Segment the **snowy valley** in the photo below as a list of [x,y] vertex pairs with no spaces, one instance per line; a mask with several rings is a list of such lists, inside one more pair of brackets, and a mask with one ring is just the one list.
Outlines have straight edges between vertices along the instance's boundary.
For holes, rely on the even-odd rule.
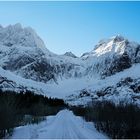
[[[90,53],[84,53],[81,57],[77,57],[69,51],[63,55],[58,55],[51,52],[47,49],[44,43],[41,39],[35,32],[31,27],[24,28],[19,24],[14,25],[10,25],[7,27],[0,27],[0,70],[1,80],[0,85],[1,89],[5,90],[5,89],[17,91],[29,89],[34,91],[38,94],[42,94],[51,97],[55,97],[64,99],[71,103],[85,104],[93,98],[106,99],[119,102],[121,100],[134,102],[136,100],[138,104],[137,98],[134,99],[134,96],[139,98],[139,94],[136,94],[134,90],[128,84],[117,86],[117,84],[129,77],[132,79],[131,84],[137,83],[138,93],[139,93],[139,78],[140,73],[139,69],[140,65],[140,46],[138,43],[129,41],[121,36],[119,35],[113,37],[109,39],[99,41],[99,42]],[[98,96],[98,92],[111,87],[117,91],[108,91],[102,96]],[[87,97],[85,95],[80,98],[81,91],[88,91],[91,95]],[[2,82],[3,78],[12,81],[10,84],[6,81]]]
[[[61,55],[58,55],[48,50],[43,41],[31,27],[23,27],[19,24],[16,24],[5,27],[0,26],[0,88],[1,92],[6,92],[17,93],[24,98],[23,104],[28,102],[33,100],[33,104],[39,97],[44,104],[37,104],[37,107],[30,110],[23,110],[23,114],[31,112],[39,108],[42,112],[38,115],[42,115],[46,110],[41,110],[45,105],[50,107],[49,113],[44,115],[49,116],[49,117],[38,125],[18,126],[13,134],[10,138],[35,138],[108,138],[107,136],[100,133],[95,129],[99,125],[96,121],[96,126],[94,127],[92,123],[88,121],[99,119],[89,115],[90,109],[90,105],[100,102],[104,102],[107,106],[106,101],[110,102],[116,105],[114,108],[118,105],[127,105],[132,104],[140,107],[140,44],[130,41],[119,35],[100,41],[94,46],[92,51],[84,53],[81,57],[78,57],[71,52],[67,52]],[[51,132],[58,126],[55,125],[60,125],[63,131],[57,130],[54,136]],[[87,114],[82,114],[81,111],[83,106],[88,110]],[[24,93],[29,93],[30,99],[29,101],[24,97]],[[113,138],[117,138],[121,135],[108,135]],[[52,105],[56,109],[54,112],[50,112]],[[106,132],[103,127],[99,132],[112,133],[110,132]],[[17,94],[15,98],[21,101],[21,99]],[[44,97],[49,103],[49,104],[44,101]],[[35,99],[30,92],[34,93]],[[73,110],[69,112],[66,108]],[[58,104],[60,108],[56,108]],[[84,121],[81,117],[85,117]],[[122,138],[126,138],[125,134]],[[75,111],[74,107],[78,110]],[[71,112],[75,112],[75,115]],[[78,117],[76,115],[82,116]],[[85,123],[83,127],[83,122]],[[65,127],[63,126],[65,122]]]

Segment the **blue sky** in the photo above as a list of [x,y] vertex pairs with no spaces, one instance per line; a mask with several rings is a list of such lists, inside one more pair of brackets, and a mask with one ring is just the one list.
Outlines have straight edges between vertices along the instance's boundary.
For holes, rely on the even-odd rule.
[[80,55],[85,52],[90,51],[94,48],[94,46],[99,40],[103,38],[107,38],[115,35],[120,34],[131,40],[134,40],[140,43],[140,2],[90,2],[60,2],[55,2],[0,2],[0,24],[4,26],[11,24],[20,23],[24,26],[30,26],[36,30],[39,35],[44,41],[48,49],[58,54],[62,54],[67,51],[71,51],[77,55],[81,56]]

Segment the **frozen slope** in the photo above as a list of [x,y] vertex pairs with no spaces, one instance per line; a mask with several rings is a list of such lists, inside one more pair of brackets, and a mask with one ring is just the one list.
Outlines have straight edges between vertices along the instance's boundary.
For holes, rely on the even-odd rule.
[[82,89],[95,90],[100,90],[100,89],[105,87],[114,85],[118,82],[123,78],[129,77],[136,78],[140,78],[140,64],[135,64],[137,65],[134,65],[130,68],[123,71],[115,74],[109,77],[104,78],[106,79],[100,79],[99,77],[93,78],[95,79],[91,78],[84,77],[82,78],[75,78],[59,80],[58,83],[59,84],[47,84],[47,90],[54,94],[55,93],[61,96],[61,97],[65,97],[72,94],[78,94]]
[[[77,97],[81,92],[84,89],[88,91],[94,95],[95,91],[98,91],[102,89],[107,87],[116,85],[117,83],[121,81],[121,79],[127,78],[128,76],[134,79],[139,78],[140,78],[140,64],[135,64],[130,68],[111,76],[104,78],[106,79],[101,79],[97,77],[93,79],[94,78],[88,78],[86,77],[80,78],[60,79],[58,80],[58,84],[54,83],[50,83],[46,84],[41,82],[34,81],[29,79],[26,79],[16,75],[9,71],[3,70],[5,69],[0,68],[0,77],[4,77],[13,82],[15,86],[14,88],[10,86],[9,88],[7,87],[8,90],[14,90],[18,91],[26,89],[35,91],[35,93],[53,97],[61,98],[65,100],[71,104],[85,104],[89,101],[91,101],[91,99],[89,96],[87,99],[79,100],[81,99]],[[123,96],[122,92],[120,92],[120,96],[119,96],[115,99],[118,99]],[[71,99],[71,95],[74,95],[73,99],[72,97]],[[1,87],[3,85],[1,84],[0,84]],[[6,90],[5,86],[4,89]]]
[[[118,104],[120,101],[124,103],[135,103],[139,105],[140,105],[140,90],[139,92],[140,84],[140,64],[135,64],[130,68],[123,71],[115,74],[104,79],[92,79],[88,81],[84,80],[80,81],[78,81],[82,83],[81,88],[81,90],[77,91],[76,90],[68,97],[67,98],[67,102],[69,102],[69,104],[82,105],[84,105],[92,101],[92,99],[99,100],[108,100],[115,103],[116,104]],[[90,96],[84,95],[81,96],[82,90],[85,90],[88,94],[89,92]],[[75,88],[77,88],[76,83],[72,82],[74,87],[75,84]],[[133,81],[127,81],[126,79],[128,78],[132,80]],[[137,90],[136,92],[134,88],[133,90],[133,86],[138,89]]]
[[13,134],[12,139],[34,139],[74,139],[103,139],[108,137],[106,136],[105,136],[97,131],[92,123],[86,122],[80,117],[75,116],[71,111],[67,110],[62,110],[55,116],[53,116],[47,117],[47,120],[43,122],[38,125],[34,125],[24,126],[16,128]]

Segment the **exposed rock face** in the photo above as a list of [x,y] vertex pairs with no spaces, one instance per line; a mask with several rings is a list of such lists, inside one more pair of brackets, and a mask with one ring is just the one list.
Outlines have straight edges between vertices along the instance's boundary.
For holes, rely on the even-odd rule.
[[75,58],[76,58],[78,57],[71,52],[67,52],[63,55]]
[[[130,78],[132,77],[127,77],[122,79],[121,79],[118,83],[112,86],[107,86],[98,90],[91,90],[85,89],[80,91],[78,95],[71,94],[73,95],[68,96],[67,101],[76,103],[74,102],[86,101],[88,98],[88,105],[92,104],[97,101],[109,101],[115,103],[116,105],[121,103],[122,104],[132,104],[132,103],[136,104],[140,106],[140,78],[134,79]],[[80,104],[82,104],[81,102]]]
[[15,88],[16,83],[14,81],[10,80],[7,79],[7,78],[0,75],[0,89],[7,88]]
[[107,61],[106,66],[109,66],[105,68],[103,74],[102,72],[102,77],[107,76],[109,76],[121,71],[123,71],[125,69],[130,68],[132,64],[131,59],[131,57],[130,59],[127,53],[123,53],[120,57],[116,58],[111,62],[109,64]]
[[[99,91],[95,92],[95,93],[99,98],[97,99],[104,98],[105,100],[109,100],[113,99],[113,95],[115,99],[118,95],[118,98],[121,98],[118,100],[122,101],[121,100],[125,103],[130,102],[127,100],[128,96],[130,101],[131,99],[130,103],[133,103],[137,98],[139,103],[140,93],[140,78],[136,79],[132,79],[131,77],[125,77],[127,78],[123,79],[115,85],[111,87],[107,87]],[[125,98],[126,96],[126,100]],[[112,101],[113,103],[113,100]]]

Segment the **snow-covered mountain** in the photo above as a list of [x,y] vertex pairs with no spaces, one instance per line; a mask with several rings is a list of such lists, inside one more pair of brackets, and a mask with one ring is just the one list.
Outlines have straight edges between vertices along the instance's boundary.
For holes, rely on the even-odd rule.
[[74,58],[76,58],[78,57],[71,52],[67,52],[63,55],[72,57]]
[[[140,65],[140,46],[137,42],[132,42],[119,35],[113,37],[108,39],[101,40],[94,48],[91,52],[85,53],[80,57],[76,57],[72,52],[68,52],[63,55],[58,55],[51,52],[47,49],[44,43],[41,39],[31,27],[24,28],[19,24],[4,27],[0,26],[0,88],[6,90],[6,89],[15,90],[19,91],[28,89],[33,90],[37,93],[41,94],[45,94],[48,96],[53,96],[66,99],[70,102],[77,101],[79,100],[81,104],[81,93],[82,95],[82,100],[89,100],[97,97],[98,99],[102,97],[109,98],[113,97],[115,92],[111,93],[106,96],[100,96],[98,92],[103,92],[107,88],[111,86],[112,91],[117,88],[117,83],[119,83],[129,76],[133,81],[137,81],[140,77],[139,67]],[[123,90],[118,90],[119,98]],[[93,93],[90,97],[86,91]],[[130,90],[127,95],[130,93],[135,93]],[[120,88],[124,89],[124,86],[120,86]],[[132,99],[132,96],[129,96],[129,99]],[[112,77],[116,77],[113,80]],[[136,85],[139,87],[139,84]]]
[[125,69],[129,68],[135,63],[139,63],[140,61],[140,46],[139,44],[135,42],[131,42],[119,35],[116,36],[106,40],[102,40],[95,46],[94,50],[88,53],[83,54],[82,57],[82,58],[87,60],[88,62],[89,60],[88,72],[91,73],[92,76],[94,74],[90,72],[98,73],[103,77],[109,76],[121,71]]
[[50,80],[55,80],[55,82],[58,77],[71,77],[78,73],[78,70],[80,66],[78,61],[81,61],[77,59],[76,61],[72,58],[70,58],[66,56],[59,56],[51,52],[45,47],[44,43],[38,36],[35,32],[34,30],[29,27],[28,28],[24,28],[19,24],[15,24],[17,25],[11,25],[7,27],[3,28],[2,26],[0,29],[0,65],[3,69],[12,71],[13,72],[25,78],[30,79],[37,81],[41,81],[46,82]]

